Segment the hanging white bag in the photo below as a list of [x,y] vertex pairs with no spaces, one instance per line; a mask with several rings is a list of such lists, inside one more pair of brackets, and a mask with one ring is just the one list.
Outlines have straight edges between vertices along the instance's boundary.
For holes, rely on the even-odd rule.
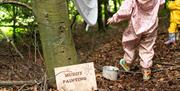
[[74,0],[75,5],[78,11],[85,21],[87,23],[86,30],[87,31],[89,26],[92,26],[96,24],[98,16],[98,5],[97,0]]

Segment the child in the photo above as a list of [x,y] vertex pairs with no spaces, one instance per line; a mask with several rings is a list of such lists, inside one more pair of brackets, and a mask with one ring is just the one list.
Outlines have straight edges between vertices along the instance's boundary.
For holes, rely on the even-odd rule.
[[124,58],[120,60],[120,63],[122,67],[123,67],[125,71],[129,71],[130,69],[130,67],[129,67],[135,59],[135,50],[138,46],[139,50],[139,55],[141,59],[141,61],[140,63],[143,68],[143,79],[145,80],[149,80],[151,75],[151,71],[150,68],[152,65],[152,59],[154,55],[154,53],[153,46],[154,46],[157,35],[158,19],[158,13],[160,6],[162,6],[165,2],[165,0],[125,0],[118,11],[112,17],[108,19],[107,24],[116,23],[124,20],[129,19],[129,23],[128,28],[124,31],[122,41],[123,48],[125,52],[124,57]]
[[169,36],[168,41],[165,42],[165,44],[171,44],[171,43],[175,44],[175,41],[178,40],[179,35],[178,30],[180,30],[180,0],[174,0],[172,1],[168,1],[167,6],[169,8],[170,12],[170,25],[168,31],[169,32]]

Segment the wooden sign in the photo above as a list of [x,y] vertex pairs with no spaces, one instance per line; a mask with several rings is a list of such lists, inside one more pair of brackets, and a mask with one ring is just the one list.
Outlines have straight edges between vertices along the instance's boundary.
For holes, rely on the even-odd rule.
[[55,68],[56,82],[57,87],[58,91],[92,91],[97,90],[97,86],[95,74],[94,68],[94,64],[91,62],[92,63],[87,63],[75,65],[70,66],[62,67]]

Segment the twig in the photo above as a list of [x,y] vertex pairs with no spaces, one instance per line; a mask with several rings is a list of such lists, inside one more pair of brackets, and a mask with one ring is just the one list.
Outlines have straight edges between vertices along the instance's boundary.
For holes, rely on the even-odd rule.
[[165,65],[176,66],[177,64],[165,62],[154,62],[157,64]]
[[36,58],[37,54],[37,41],[36,30],[34,30],[34,61],[37,62],[37,56]]
[[38,47],[38,53],[42,61],[43,60],[44,62],[44,58],[43,58],[39,49]]
[[46,91],[47,89],[47,75],[45,73],[44,78],[44,80],[43,89],[44,87],[43,91]]
[[24,85],[24,84],[28,85],[32,85],[37,83],[37,81],[35,80],[32,80],[28,81],[0,81],[0,86],[6,86],[19,85]]
[[20,90],[19,88],[18,91],[22,91],[22,89],[28,84],[23,84],[25,85],[21,86]]
[[20,52],[15,45],[13,41],[11,41],[5,33],[0,29],[0,33],[4,34],[3,35],[7,40],[7,42],[10,42],[13,47],[14,47],[15,51],[19,54],[22,59],[24,59],[24,57]]
[[79,16],[79,14],[77,11],[76,13],[70,26],[71,30],[73,30],[73,26],[76,20],[78,14]]
[[119,73],[126,73],[137,74],[141,74],[143,72],[138,72],[130,71],[118,70]]
[[[0,56],[9,56],[9,54],[0,54]],[[10,54],[13,56],[18,56],[20,55],[14,54]]]
[[32,91],[32,88],[26,88],[28,89],[23,89],[23,91]]
[[11,45],[14,47],[15,51],[19,54],[22,59],[24,59],[24,57],[20,52],[15,45],[13,41],[10,41]]

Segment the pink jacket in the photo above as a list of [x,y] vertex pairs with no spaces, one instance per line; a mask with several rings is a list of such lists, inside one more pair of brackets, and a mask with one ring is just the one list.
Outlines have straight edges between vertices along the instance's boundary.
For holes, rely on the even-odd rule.
[[147,2],[145,3],[141,2],[141,0],[125,0],[124,2],[118,11],[113,15],[113,19],[115,22],[119,22],[126,19],[130,19],[130,20],[132,23],[134,30],[137,35],[149,30],[150,29],[158,22],[158,13],[160,6],[164,4],[165,2],[165,0],[147,0]]

